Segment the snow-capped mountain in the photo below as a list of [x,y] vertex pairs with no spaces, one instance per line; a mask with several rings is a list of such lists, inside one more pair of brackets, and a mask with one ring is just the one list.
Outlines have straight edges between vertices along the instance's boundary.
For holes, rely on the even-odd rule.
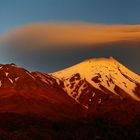
[[124,116],[128,118],[137,116],[140,112],[139,108],[140,106],[140,77],[128,69],[113,58],[102,58],[100,59],[92,59],[84,61],[78,64],[71,67],[58,72],[53,73],[49,74],[41,72],[31,72],[23,68],[19,67],[14,64],[0,64],[0,112],[6,112],[27,113],[27,112],[40,114],[47,115],[47,117],[58,119],[63,118],[81,118],[86,116],[90,113],[91,114],[101,114],[103,115],[111,113],[112,118],[116,119],[116,115],[114,116],[117,112],[119,116],[123,115],[122,111],[128,112],[130,117]]
[[70,97],[74,98],[77,102],[81,104],[87,108],[89,108],[91,104],[96,104],[94,103],[101,104],[105,100],[109,98],[115,99],[124,99],[128,98],[133,100],[140,101],[140,76],[139,76],[121,64],[116,60],[112,58],[102,58],[98,59],[90,59],[73,66],[63,70],[53,73],[49,74],[52,75],[58,78],[62,81],[64,86],[63,89],[67,92]]

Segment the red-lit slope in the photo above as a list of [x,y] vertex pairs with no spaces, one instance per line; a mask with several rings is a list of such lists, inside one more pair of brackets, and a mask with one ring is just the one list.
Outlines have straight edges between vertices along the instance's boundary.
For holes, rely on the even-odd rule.
[[46,115],[51,118],[69,118],[78,117],[82,109],[80,105],[79,105],[72,99],[59,87],[57,83],[60,83],[59,80],[52,77],[48,75],[44,75],[43,73],[35,72],[32,73],[24,69],[19,67],[14,64],[8,64],[4,65],[0,65],[0,112],[5,112],[26,113],[36,113],[40,115]]

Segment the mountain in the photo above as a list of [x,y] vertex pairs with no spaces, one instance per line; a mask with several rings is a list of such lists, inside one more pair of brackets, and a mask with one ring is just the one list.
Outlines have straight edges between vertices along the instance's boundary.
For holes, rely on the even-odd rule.
[[91,140],[95,139],[108,140],[113,138],[115,140],[124,139],[128,140],[135,139],[140,139],[140,77],[136,74],[112,58],[102,58],[98,59],[89,59],[71,67],[54,73],[31,72],[14,64],[1,64],[0,67],[0,139],[27,140],[37,139],[48,140],[68,139],[83,140]]
[[[133,113],[139,114],[140,100],[140,76],[139,76],[121,64],[116,60],[112,58],[101,58],[99,59],[90,59],[68,68],[51,74],[52,75],[60,79],[63,83],[64,87],[63,86],[64,91],[68,93],[69,96],[82,105],[91,113],[97,114],[94,112],[97,112],[102,114],[113,113],[110,115],[114,115],[118,112],[125,111]],[[133,110],[137,110],[136,112]],[[127,114],[125,117],[127,118]]]
[[[130,119],[131,120],[140,115],[140,77],[121,64],[116,60],[112,58],[102,58],[98,59],[90,59],[82,62],[69,68],[53,73],[48,74],[41,72],[31,72],[14,64],[0,64],[0,112],[28,113],[41,115],[53,119],[71,119],[84,118],[90,115],[98,116],[102,116],[109,115],[112,119],[116,119],[116,115],[118,115],[120,119],[126,120]],[[129,114],[125,114],[126,111]]]
[[[135,100],[140,101],[140,77],[131,71],[114,59],[112,58],[106,59],[108,58],[102,58],[100,59],[93,59],[87,60],[81,63],[66,69],[53,73],[54,76],[60,79],[64,82],[64,90],[73,98],[78,102],[82,102],[82,98],[86,99],[85,98],[89,98],[87,100],[88,101],[83,101],[86,107],[87,106],[88,108],[88,104],[96,97],[98,93],[97,92],[99,91],[105,94],[107,94],[107,93],[111,96],[115,96],[121,99],[123,99],[127,97],[132,98]],[[99,99],[99,102],[101,102],[101,99]]]
[[[19,67],[14,64],[4,64],[6,65],[1,64],[0,67],[0,112],[5,112],[26,113],[31,113],[35,114],[49,116],[47,117],[58,119],[68,117],[69,117],[72,113],[71,118],[75,117],[75,114],[77,117],[80,111],[81,110],[82,110],[81,106],[68,96],[59,86],[61,84],[60,80],[49,75],[43,73],[37,72],[30,72],[23,68]],[[74,110],[72,109],[75,108]]]

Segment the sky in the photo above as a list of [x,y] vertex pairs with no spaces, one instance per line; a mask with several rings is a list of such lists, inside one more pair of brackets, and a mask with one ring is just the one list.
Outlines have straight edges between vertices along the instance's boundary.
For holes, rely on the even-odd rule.
[[140,67],[139,63],[140,59],[139,53],[140,51],[140,26],[139,28],[140,20],[140,15],[139,17],[140,10],[139,6],[140,2],[139,0],[19,0],[0,0],[0,41],[0,63],[15,63],[28,69],[32,71],[40,71],[51,72],[59,70],[70,66],[86,59],[97,57],[113,57],[125,65],[136,73],[140,74]]

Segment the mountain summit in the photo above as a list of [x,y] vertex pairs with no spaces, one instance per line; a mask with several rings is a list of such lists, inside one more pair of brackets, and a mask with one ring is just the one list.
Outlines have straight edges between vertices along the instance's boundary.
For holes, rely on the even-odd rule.
[[91,59],[84,61],[78,64],[63,70],[62,70],[51,74],[54,76],[58,78],[63,81],[64,85],[64,89],[68,94],[69,96],[73,98],[78,102],[82,104],[87,108],[92,104],[96,102],[100,104],[102,102],[107,98],[117,98],[123,100],[121,99],[131,98],[137,101],[140,101],[140,77],[136,74],[118,62],[118,61],[111,57],[112,58],[107,58]]

